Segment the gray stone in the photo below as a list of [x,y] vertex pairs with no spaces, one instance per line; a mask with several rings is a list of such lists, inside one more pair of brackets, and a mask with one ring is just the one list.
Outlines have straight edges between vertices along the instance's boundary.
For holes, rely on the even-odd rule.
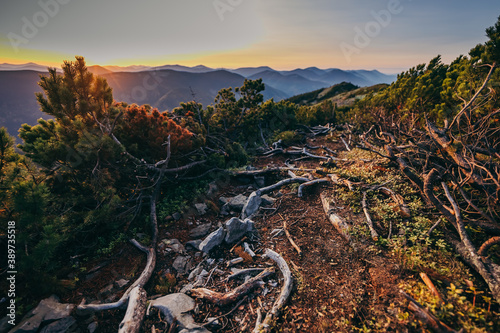
[[173,214],[172,215],[173,219],[176,221],[180,220],[182,218],[182,214],[178,212],[177,212]]
[[122,288],[129,283],[129,280],[121,279],[117,281],[115,281],[115,285],[119,288],[121,289]]
[[261,197],[262,201],[261,205],[268,206],[273,205],[275,203],[276,199],[271,197],[267,195],[262,195]]
[[209,188],[206,193],[207,196],[210,197],[214,196],[218,190],[218,187],[215,181],[209,184]]
[[59,303],[59,299],[54,295],[41,301],[36,308],[29,312],[11,332],[37,332],[41,326],[46,324],[69,316],[74,307],[72,304],[63,304]]
[[256,191],[252,192],[243,208],[242,213],[242,218],[246,218],[251,216],[256,212],[258,211],[262,202],[261,194],[260,189]]
[[208,206],[204,203],[198,203],[194,205],[196,206],[195,207],[197,211],[197,212],[199,215],[203,215],[206,214],[207,210],[208,210]]
[[185,274],[188,269],[188,267],[189,259],[192,257],[188,256],[180,256],[176,257],[172,265],[172,266],[178,273],[182,275]]
[[89,333],[94,333],[97,329],[98,325],[97,322],[94,321],[92,322],[87,326],[87,331],[88,329]]
[[199,249],[204,252],[207,253],[215,247],[221,244],[224,240],[225,235],[226,233],[222,227],[220,227],[205,238],[199,246]]
[[41,333],[57,333],[76,332],[77,327],[76,320],[76,319],[70,316],[69,316],[56,321],[44,327],[40,332]]
[[196,303],[192,298],[182,293],[173,293],[157,299],[151,302],[151,305],[156,308],[162,313],[169,324],[173,323],[176,318],[178,327],[183,332],[201,332],[205,333],[210,332],[194,322],[192,315],[188,313],[194,310]]
[[244,236],[248,230],[248,224],[238,218],[234,217],[233,217],[225,223],[226,229],[226,233],[225,242],[229,244],[236,242]]
[[202,224],[192,229],[189,234],[191,238],[196,239],[196,238],[200,238],[206,236],[209,232],[212,225],[211,223],[204,223],[206,224]]
[[203,269],[201,266],[197,267],[196,269],[192,270],[188,277],[188,281],[193,281]]
[[166,239],[162,240],[162,243],[171,251],[178,254],[182,254],[185,253],[185,249],[183,245],[176,239]]
[[240,212],[243,208],[248,198],[244,195],[240,194],[236,196],[230,199],[231,200],[227,203],[230,209],[235,211]]
[[219,198],[219,202],[222,204],[225,204],[229,202],[230,198],[229,198],[222,196]]
[[185,245],[186,248],[190,247],[196,250],[199,250],[199,245],[203,242],[201,241],[203,240],[200,239],[196,240],[188,241]]
[[265,177],[261,176],[255,176],[254,179],[256,184],[258,188],[261,188],[265,186]]

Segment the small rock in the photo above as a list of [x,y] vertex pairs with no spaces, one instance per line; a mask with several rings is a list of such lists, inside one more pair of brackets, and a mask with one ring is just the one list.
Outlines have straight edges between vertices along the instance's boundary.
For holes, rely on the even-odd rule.
[[239,212],[241,212],[244,206],[247,201],[248,197],[244,195],[240,194],[230,199],[230,201],[226,204],[228,204],[230,209]]
[[262,195],[261,197],[262,201],[262,205],[267,206],[273,205],[275,202],[277,200],[267,195]]
[[192,257],[188,256],[180,256],[176,257],[172,265],[172,266],[179,274],[184,275],[186,272],[188,268],[188,265],[189,259]]
[[185,294],[189,292],[194,288],[194,284],[193,283],[189,283],[183,287],[179,292]]
[[97,322],[94,321],[92,322],[87,326],[87,331],[88,329],[89,333],[94,333],[97,329],[98,325]]
[[258,176],[254,177],[255,182],[258,188],[261,188],[265,186],[265,177],[261,176]]
[[30,311],[12,331],[13,332],[37,332],[39,328],[49,323],[68,317],[75,306],[71,304],[63,304],[59,303],[59,299],[54,295],[41,301],[36,308]]
[[221,244],[224,240],[225,235],[226,233],[222,227],[220,227],[205,238],[199,246],[199,249],[204,252],[207,253],[215,247]]
[[208,234],[212,225],[211,223],[204,223],[206,224],[202,224],[192,229],[189,234],[191,238],[195,239],[198,238],[203,237]]
[[203,269],[201,266],[199,267],[198,267],[192,271],[191,272],[188,277],[188,281],[193,281],[199,274]]
[[218,187],[215,181],[209,184],[209,188],[206,193],[206,194],[208,197],[212,197],[218,190]]
[[252,192],[242,210],[242,217],[244,218],[252,216],[255,212],[257,212],[262,202],[261,194],[261,190],[257,190],[257,191]]
[[177,212],[173,214],[172,215],[173,219],[176,221],[180,220],[182,218],[182,214],[178,212]]
[[245,219],[243,222],[240,218],[233,217],[225,223],[226,228],[227,232],[225,239],[226,243],[230,244],[235,242],[242,238],[247,232],[253,232],[255,228],[253,220]]
[[185,253],[185,249],[183,245],[176,239],[168,239],[170,240],[165,239],[161,241],[163,242],[162,243],[171,251],[178,254],[182,254]]
[[194,205],[197,211],[198,215],[202,215],[206,214],[207,210],[208,210],[208,206],[204,203],[198,203]]
[[196,305],[195,301],[190,297],[182,293],[175,293],[157,299],[151,302],[152,306],[158,309],[165,317],[168,323],[171,324],[177,319],[178,327],[183,332],[196,332],[209,333],[209,331],[197,324],[195,322],[192,316],[189,312],[193,311]]
[[205,325],[207,326],[214,329],[218,329],[222,327],[220,320],[215,317],[210,317],[206,319],[209,324]]
[[195,250],[199,250],[199,246],[202,242],[202,240],[201,239],[189,241],[185,244],[185,248],[193,248]]
[[229,202],[230,200],[231,199],[223,196],[222,195],[219,199],[219,201],[221,204],[225,204]]
[[121,279],[117,281],[115,281],[115,286],[116,284],[117,288],[121,288],[120,289],[122,288],[129,283],[129,280]]
[[60,333],[65,332],[63,333],[76,332],[77,327],[76,320],[76,319],[70,316],[63,318],[52,323],[44,327],[40,332],[41,333]]

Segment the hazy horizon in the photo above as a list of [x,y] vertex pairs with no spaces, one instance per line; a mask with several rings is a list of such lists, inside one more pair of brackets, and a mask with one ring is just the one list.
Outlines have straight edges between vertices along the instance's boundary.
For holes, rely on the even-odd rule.
[[269,66],[277,70],[313,67],[349,69],[376,69],[384,73],[394,74],[429,60],[440,53],[444,62],[450,62],[477,44],[486,41],[485,29],[493,24],[500,13],[500,1],[486,0],[480,4],[464,0],[452,2],[423,0],[326,1],[284,0],[273,1],[215,0],[201,3],[191,0],[165,2],[154,0],[139,4],[131,1],[116,0],[79,2],[72,0],[40,0],[5,3],[0,14],[0,63],[33,63],[58,67],[65,60],[73,60],[75,55],[83,55],[89,65],[114,66],[179,64],[192,67],[201,64],[213,68],[231,68]]

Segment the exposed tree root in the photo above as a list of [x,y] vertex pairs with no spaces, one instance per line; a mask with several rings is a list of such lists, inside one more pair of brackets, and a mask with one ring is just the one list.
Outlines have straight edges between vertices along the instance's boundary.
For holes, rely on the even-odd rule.
[[284,277],[284,282],[282,287],[281,292],[278,298],[275,302],[271,310],[267,314],[263,322],[261,322],[262,318],[259,310],[255,328],[252,333],[270,332],[277,319],[282,308],[287,301],[291,293],[293,285],[293,281],[292,277],[291,272],[285,260],[277,253],[267,248],[264,256],[269,258],[276,262],[282,273]]
[[351,239],[348,233],[349,227],[347,223],[340,216],[335,213],[335,209],[331,201],[325,193],[321,193],[320,197],[322,202],[323,208],[329,220],[337,230],[343,237],[345,239],[350,243]]
[[264,278],[274,273],[274,268],[267,268],[256,276],[250,279],[243,284],[230,291],[226,293],[222,293],[213,291],[205,288],[197,288],[191,290],[191,295],[197,298],[205,299],[206,300],[217,305],[222,306],[230,304],[236,301],[241,298],[247,294],[255,288],[260,285],[260,281]]

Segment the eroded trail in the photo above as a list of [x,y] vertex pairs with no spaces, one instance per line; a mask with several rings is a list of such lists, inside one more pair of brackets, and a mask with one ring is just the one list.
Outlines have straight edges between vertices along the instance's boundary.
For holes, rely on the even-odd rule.
[[[423,208],[414,202],[407,203],[414,193],[410,186],[401,185],[401,179],[373,154],[358,156],[348,152],[349,140],[330,135],[307,139],[307,144],[280,150],[276,149],[254,161],[251,170],[234,172],[222,186],[212,186],[204,201],[173,223],[160,224],[156,270],[146,288],[151,303],[141,330],[145,332],[181,331],[188,332],[289,332],[416,331],[423,326],[412,313],[422,310],[415,304],[412,312],[408,307],[409,302],[402,291],[420,290],[419,300],[428,299],[431,292],[425,289],[417,273],[427,272],[443,291],[450,286],[451,278],[462,266],[444,276],[447,267],[428,267],[424,257],[437,261],[429,249],[427,254],[416,253],[412,231],[406,228],[416,211]],[[88,286],[98,284],[112,275],[117,278],[126,275],[131,284],[140,272],[139,266],[125,274],[116,273],[123,270],[123,258],[118,256],[106,266],[93,273],[67,301],[77,304],[82,296],[98,300],[104,297]],[[291,271],[293,290],[282,307],[278,300],[283,297],[285,280],[282,267],[263,255],[270,250],[274,251]],[[97,332],[112,332],[124,315],[123,309],[97,316]],[[258,196],[258,206],[247,220],[242,215],[252,196]],[[124,254],[130,262],[140,262],[141,254],[127,246]],[[270,187],[294,176],[303,179],[283,186]],[[263,322],[269,313],[273,314],[270,326],[261,325],[256,328],[256,323]],[[439,326],[443,323],[424,311],[421,320],[436,319]],[[304,187],[300,185],[314,179],[324,179]],[[107,301],[120,298],[121,292],[107,297]],[[372,231],[368,227],[366,213],[373,221]],[[325,212],[325,200],[329,204]],[[338,218],[342,223],[334,225]]]

